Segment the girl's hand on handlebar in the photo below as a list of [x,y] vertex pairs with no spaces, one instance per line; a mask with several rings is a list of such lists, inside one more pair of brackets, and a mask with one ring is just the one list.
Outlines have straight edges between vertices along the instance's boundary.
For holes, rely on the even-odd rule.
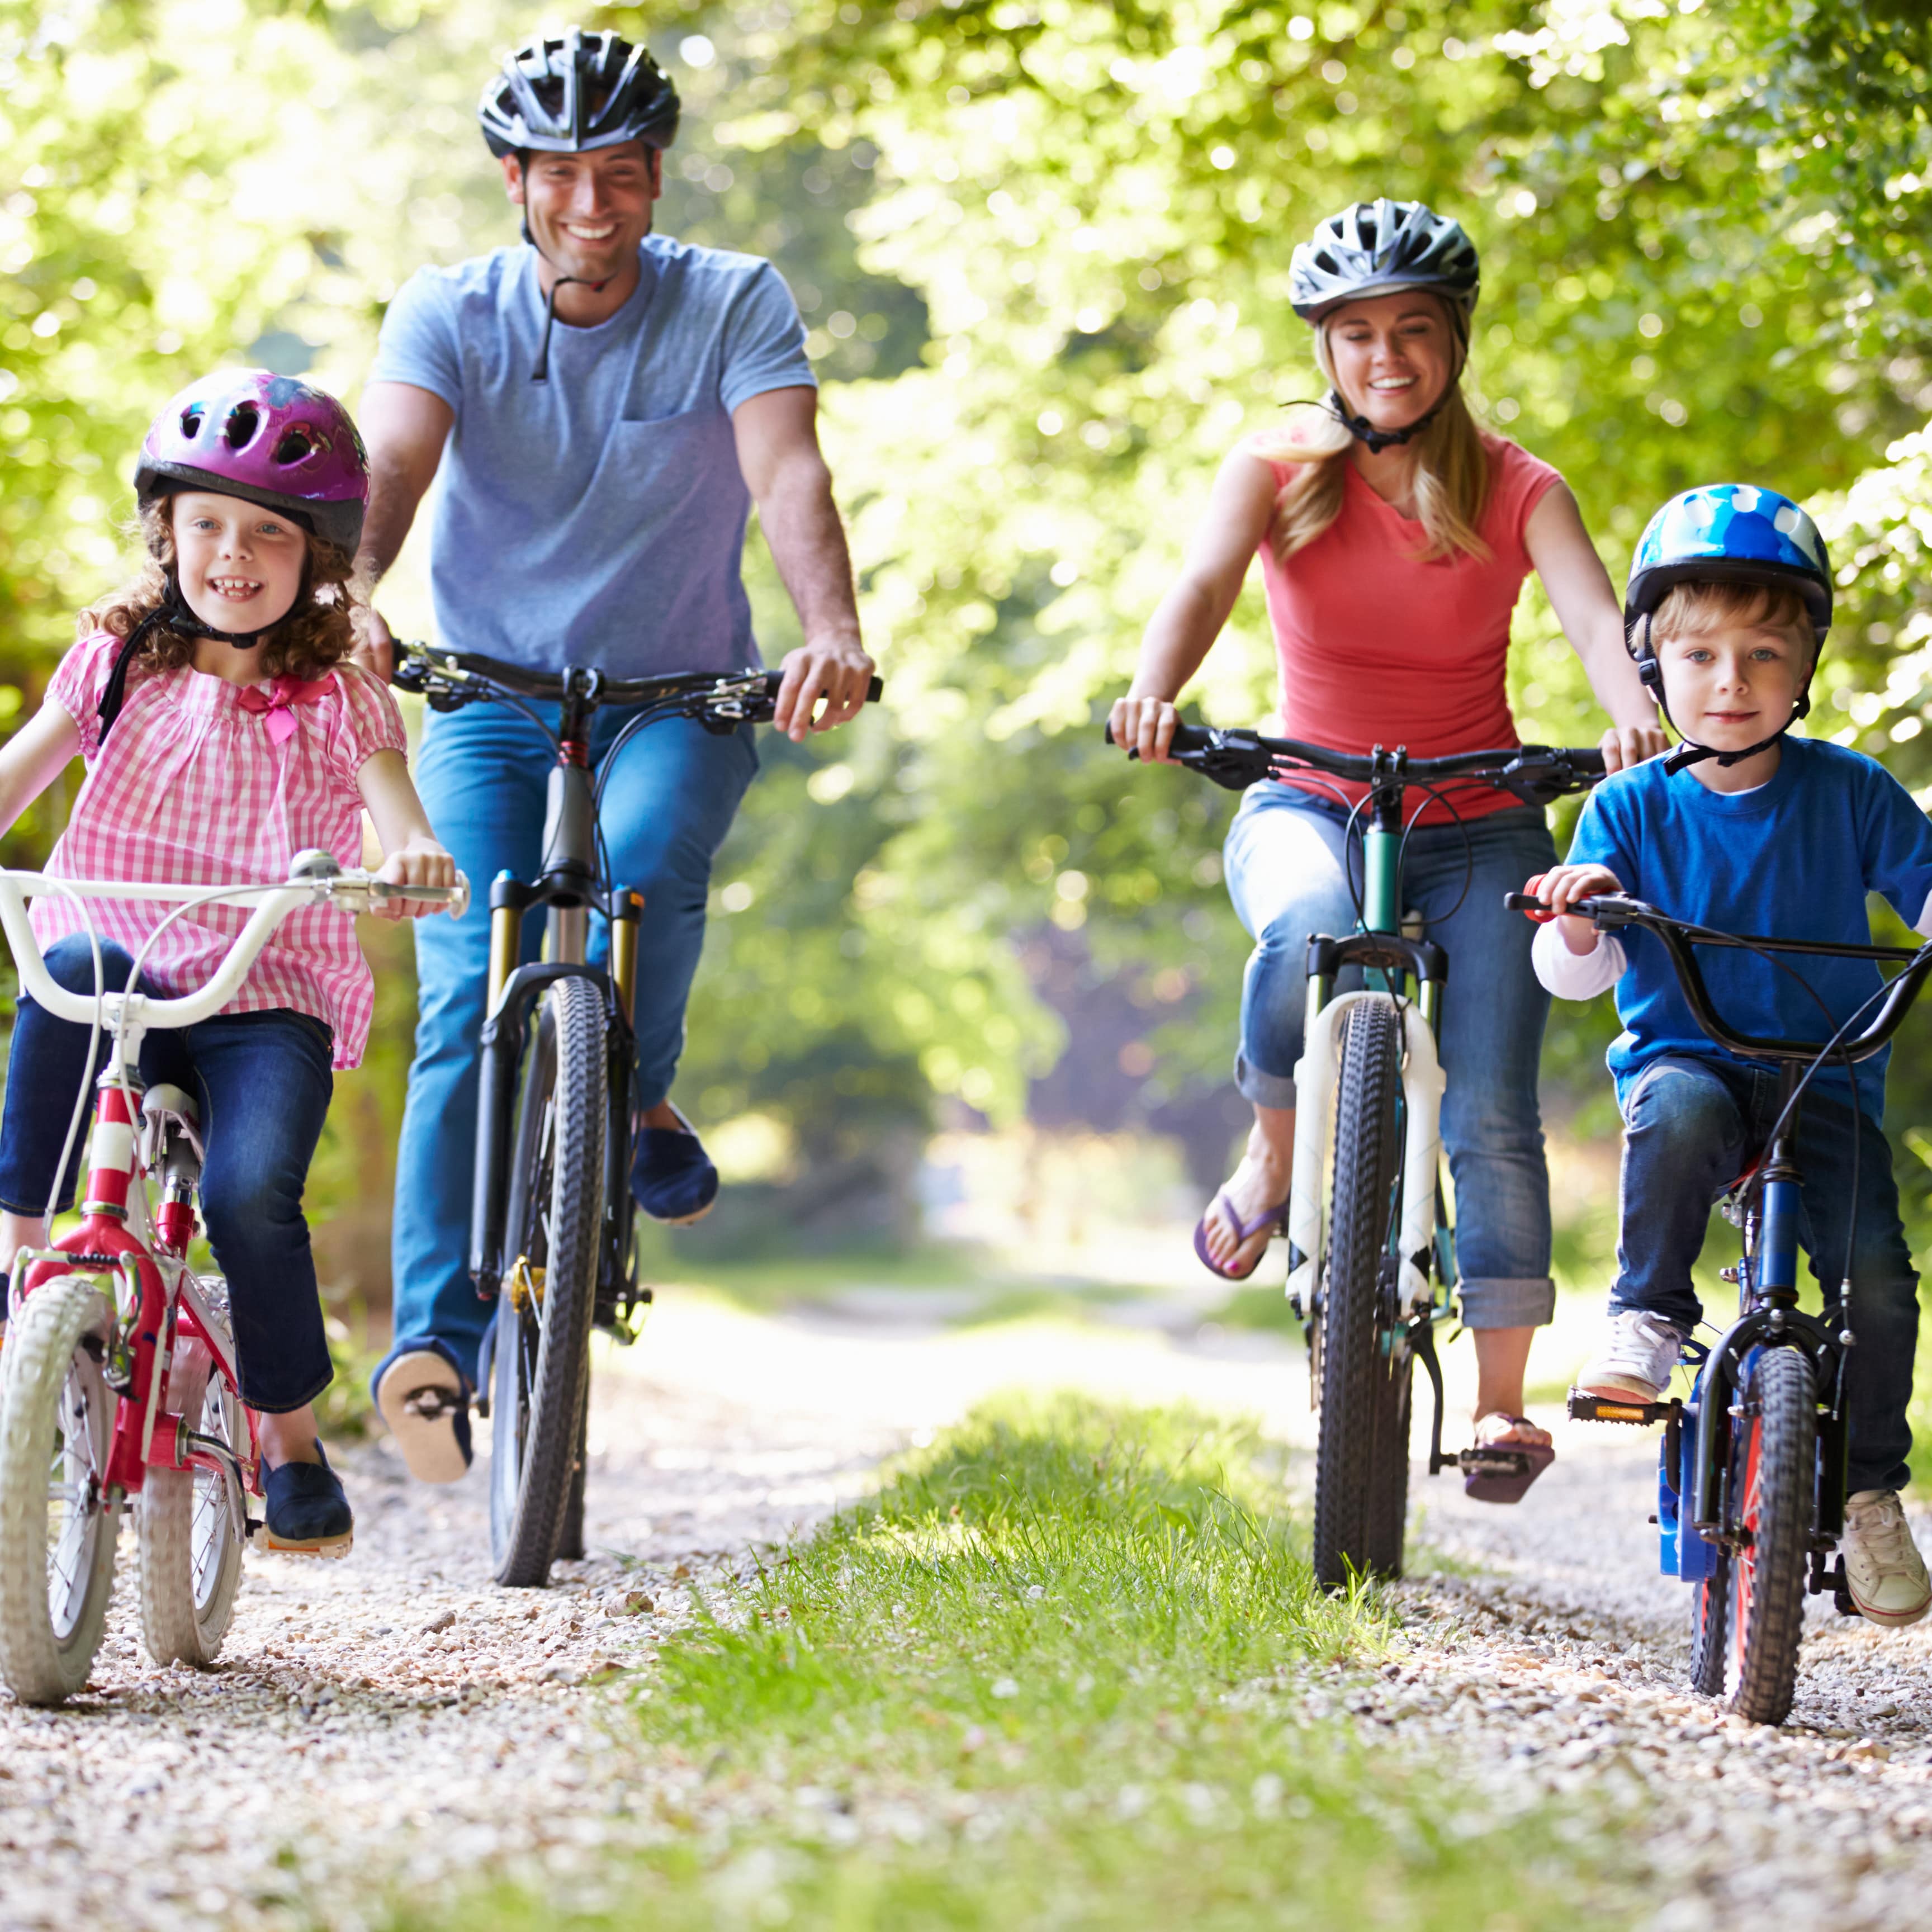
[[1137,752],[1143,762],[1174,762],[1169,754],[1173,736],[1180,721],[1178,709],[1172,702],[1154,697],[1130,694],[1116,700],[1110,712],[1109,726],[1114,743],[1127,752]]
[[[457,881],[457,868],[452,856],[434,838],[417,836],[388,855],[374,876],[384,884],[421,886],[453,887]],[[374,916],[391,920],[417,917],[446,910],[442,905],[430,902],[398,899],[372,908]]]
[[1565,946],[1573,954],[1583,956],[1595,951],[1600,936],[1595,926],[1586,919],[1564,916],[1568,908],[1582,899],[1624,891],[1622,884],[1604,866],[1586,863],[1559,866],[1547,873],[1534,876],[1526,883],[1524,892],[1542,899],[1556,919]]
[[1660,725],[1649,724],[1640,726],[1611,726],[1600,736],[1599,748],[1603,756],[1606,775],[1627,770],[1669,749],[1669,738]]

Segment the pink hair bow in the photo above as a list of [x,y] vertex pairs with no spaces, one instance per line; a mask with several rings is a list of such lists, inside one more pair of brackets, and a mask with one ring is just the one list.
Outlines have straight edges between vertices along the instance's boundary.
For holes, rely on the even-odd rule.
[[332,679],[304,681],[285,675],[276,677],[266,686],[248,686],[240,688],[238,700],[242,710],[254,714],[266,714],[266,729],[271,743],[279,746],[292,736],[296,728],[294,706],[315,704],[331,687]]

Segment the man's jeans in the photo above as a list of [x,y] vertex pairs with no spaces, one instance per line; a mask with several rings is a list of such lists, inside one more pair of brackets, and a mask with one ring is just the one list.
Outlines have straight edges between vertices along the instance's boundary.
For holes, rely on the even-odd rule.
[[[140,1064],[144,1082],[177,1084],[196,1098],[206,1154],[199,1194],[208,1239],[229,1288],[242,1396],[254,1408],[286,1414],[315,1399],[333,1375],[308,1230],[302,1211],[303,1186],[332,1096],[332,1034],[322,1020],[286,1008],[219,1015],[186,1029],[154,1029],[142,1041]],[[19,1000],[0,1128],[0,1208],[35,1218],[44,1212],[87,1064],[88,1028],[50,1015],[24,993]],[[92,994],[95,986],[92,950],[84,934],[70,934],[47,949],[46,965],[57,986]],[[104,941],[100,950],[106,986],[124,988],[133,960],[122,946]],[[83,1143],[77,1139],[56,1204],[63,1210],[73,1204]]]
[[[415,926],[420,1012],[398,1155],[392,1250],[396,1342],[439,1339],[473,1378],[478,1346],[493,1311],[478,1298],[467,1268],[482,1025],[488,993],[488,884],[503,869],[527,881],[539,871],[548,782],[555,754],[533,724],[506,706],[482,704],[428,718],[416,780],[432,826],[473,884],[478,906],[461,921],[424,918]],[[667,718],[644,728],[623,750],[605,790],[602,820],[614,884],[644,894],[637,973],[638,1105],[648,1109],[668,1096],[683,1042],[685,1005],[702,946],[711,865],[758,765],[750,726],[717,736],[694,721]],[[613,708],[595,714],[590,751],[600,776],[606,752],[631,712]],[[538,909],[525,920],[524,958],[538,957],[544,917]],[[602,964],[608,940],[602,920],[592,918],[590,956]]]
[[[1906,1419],[1918,1329],[1917,1282],[1900,1220],[1890,1149],[1880,1126],[1841,1096],[1813,1085],[1802,1100],[1795,1153],[1802,1176],[1799,1237],[1828,1308],[1838,1304],[1849,1229],[1854,1242],[1850,1325],[1857,1337],[1847,1361],[1851,1490],[1903,1486],[1912,1438]],[[1619,1270],[1611,1296],[1612,1310],[1648,1310],[1690,1332],[1703,1316],[1690,1272],[1702,1247],[1712,1204],[1763,1149],[1779,1112],[1775,1072],[1712,1060],[1665,1055],[1645,1066],[1623,1103],[1627,1129],[1622,1166]],[[1857,1200],[1852,1202],[1854,1133],[1857,1137]]]
[[[1458,826],[1420,826],[1410,834],[1403,873],[1404,907],[1424,916],[1426,937],[1445,947],[1451,961],[1443,998],[1440,1051],[1448,1080],[1441,1125],[1454,1184],[1462,1318],[1472,1329],[1546,1324],[1554,1312],[1549,1190],[1538,1098],[1538,1068],[1549,1000],[1531,967],[1532,924],[1503,907],[1504,896],[1556,862],[1542,812],[1514,807]],[[1344,856],[1346,812],[1306,793],[1270,781],[1250,788],[1226,840],[1226,872],[1235,910],[1256,944],[1244,982],[1237,1084],[1250,1101],[1276,1108],[1296,1106],[1293,1070],[1304,1044],[1306,944],[1311,934],[1348,934],[1357,920],[1344,863],[1361,890],[1360,847]],[[1360,986],[1360,974],[1350,973],[1338,989]]]

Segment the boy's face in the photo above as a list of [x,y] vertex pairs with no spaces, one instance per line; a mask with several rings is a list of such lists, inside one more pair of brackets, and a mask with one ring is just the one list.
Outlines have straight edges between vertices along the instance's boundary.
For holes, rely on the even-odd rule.
[[1682,734],[1720,752],[1744,749],[1774,734],[1788,718],[1815,662],[1815,649],[1809,642],[1798,643],[1787,632],[1760,625],[1730,623],[1692,634],[1655,637],[1652,644],[1661,670],[1670,714]]

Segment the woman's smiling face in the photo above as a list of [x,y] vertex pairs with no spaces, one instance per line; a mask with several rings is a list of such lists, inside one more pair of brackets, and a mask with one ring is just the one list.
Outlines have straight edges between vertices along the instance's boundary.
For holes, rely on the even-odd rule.
[[246,633],[264,629],[280,622],[295,605],[308,556],[308,534],[291,517],[238,498],[211,492],[183,491],[172,497],[172,528],[181,592],[188,607],[202,622],[224,632]]
[[1457,373],[1462,352],[1442,298],[1426,292],[1409,290],[1352,302],[1333,313],[1324,326],[1324,340],[1336,386],[1347,408],[1382,430],[1397,430],[1413,424],[1438,404]]

